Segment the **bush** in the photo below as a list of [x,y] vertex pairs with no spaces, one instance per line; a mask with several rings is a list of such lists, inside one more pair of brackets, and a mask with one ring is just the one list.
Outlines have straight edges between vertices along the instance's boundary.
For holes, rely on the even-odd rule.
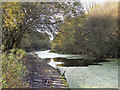
[[27,83],[24,82],[23,79],[27,71],[25,66],[23,64],[22,57],[23,59],[26,55],[26,52],[21,49],[17,50],[19,49],[13,49],[8,53],[4,53],[2,56],[2,87],[5,88],[25,88],[27,85],[28,87]]

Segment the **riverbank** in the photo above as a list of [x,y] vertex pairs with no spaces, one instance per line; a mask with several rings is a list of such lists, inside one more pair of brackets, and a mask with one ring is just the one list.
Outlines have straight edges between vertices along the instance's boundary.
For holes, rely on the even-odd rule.
[[62,75],[60,75],[59,71],[56,69],[55,69],[46,63],[42,60],[38,58],[35,54],[31,53],[27,53],[27,57],[24,59],[26,67],[28,71],[27,76],[26,74],[25,80],[28,84],[29,83],[30,88],[68,88],[67,82],[65,80]]

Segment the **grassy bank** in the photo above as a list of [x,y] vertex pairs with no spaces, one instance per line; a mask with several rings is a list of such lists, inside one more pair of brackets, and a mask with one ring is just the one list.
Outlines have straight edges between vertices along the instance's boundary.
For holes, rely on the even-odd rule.
[[1,60],[2,56],[1,51],[0,53],[0,88],[2,88],[2,82],[1,84],[2,80],[2,61],[1,63],[2,59]]
[[2,56],[2,88],[26,88],[28,86],[27,83],[24,82],[24,78],[26,74],[27,70],[26,72],[26,67],[22,64],[25,63],[21,60],[26,56],[26,52],[24,52],[21,48],[20,50],[16,49],[11,49],[9,53],[4,53]]

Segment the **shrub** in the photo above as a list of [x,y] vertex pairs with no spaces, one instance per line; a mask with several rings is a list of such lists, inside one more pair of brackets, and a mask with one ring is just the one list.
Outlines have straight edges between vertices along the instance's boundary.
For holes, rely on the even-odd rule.
[[21,49],[13,49],[8,53],[4,53],[2,56],[2,87],[5,88],[25,88],[27,85],[28,84],[24,82],[23,79],[25,75],[26,71],[27,72],[26,68],[23,64],[22,57],[23,59],[26,55],[26,52]]

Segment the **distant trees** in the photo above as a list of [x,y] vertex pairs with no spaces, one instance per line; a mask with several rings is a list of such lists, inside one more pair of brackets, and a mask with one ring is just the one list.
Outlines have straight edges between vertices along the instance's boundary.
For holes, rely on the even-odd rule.
[[[71,29],[67,30],[69,26],[64,25],[62,26],[67,27],[59,31],[64,31],[64,33],[62,34],[61,32],[58,34],[53,42],[53,50],[55,51],[59,50],[57,48],[61,48],[59,47],[66,48],[66,50],[62,52],[63,53],[81,53],[86,54],[97,57],[98,58],[113,57],[117,57],[118,41],[118,24],[117,22],[118,18],[117,11],[118,13],[117,3],[112,3],[112,7],[111,8],[111,3],[105,3],[104,6],[101,6],[97,5],[94,7],[93,7],[92,11],[87,14],[83,17],[75,18],[69,22],[71,26]],[[63,40],[63,38],[65,38],[63,42],[60,42],[57,40]],[[68,34],[66,33],[71,32],[72,32],[72,34]],[[59,45],[55,43],[55,42],[59,42],[59,44]],[[71,38],[72,38],[72,41],[68,40]],[[77,24],[73,25],[73,23],[74,22]],[[67,43],[67,46],[65,46],[65,43]],[[67,50],[68,49],[69,50],[68,52]],[[70,52],[69,52],[70,50],[72,51]],[[83,21],[82,23],[80,22]],[[81,20],[79,19],[81,18]],[[80,23],[80,27],[79,25]],[[58,47],[56,48],[54,47]],[[59,51],[61,51],[60,49]],[[61,36],[63,37],[60,37]],[[68,37],[70,38],[67,38]]]
[[20,44],[20,48],[26,50],[24,51],[29,51],[42,50],[47,50],[51,48],[50,46],[50,42],[49,37],[46,33],[41,33],[35,30],[31,30],[29,33],[25,33]]
[[[3,47],[3,51],[8,51],[13,48],[18,48],[20,47],[20,43],[23,36],[25,32],[28,32],[33,29],[36,29],[42,32],[46,32],[54,34],[53,35],[57,33],[55,32],[58,32],[61,22],[62,23],[66,21],[63,19],[73,17],[77,15],[79,16],[81,12],[79,12],[79,8],[81,8],[81,3],[76,3],[70,2],[66,3],[52,2],[47,3],[49,2],[13,2],[7,3],[9,2],[4,2],[2,5],[2,9],[3,15],[2,13],[3,29],[3,36],[2,34],[4,49]],[[61,16],[62,14],[62,18]]]
[[74,21],[76,20],[73,19],[71,19],[67,21],[64,25],[60,27],[60,31],[59,31],[58,35],[56,35],[55,39],[54,39],[52,44],[53,52],[55,49],[56,52],[60,52],[60,53],[64,52],[65,53],[70,52],[68,53],[72,52],[70,51],[72,47],[74,39],[74,31],[75,33],[74,29],[75,25]]
[[75,42],[75,33],[79,26],[79,28],[82,26],[85,19],[85,18],[84,14],[83,16],[69,19],[70,20],[66,20],[68,21],[60,27],[60,31],[59,31],[57,36],[56,34],[56,36],[52,43],[52,51],[60,53],[76,53],[80,52],[78,53],[82,52],[80,51],[78,46]]

